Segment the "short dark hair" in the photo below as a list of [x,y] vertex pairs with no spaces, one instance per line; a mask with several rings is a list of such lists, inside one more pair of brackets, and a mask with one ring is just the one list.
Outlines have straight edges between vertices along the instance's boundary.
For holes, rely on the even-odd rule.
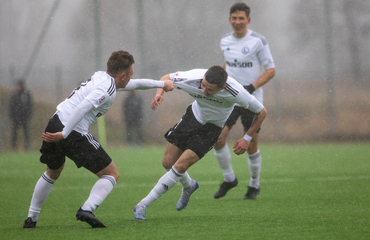
[[121,72],[122,71],[127,71],[131,66],[131,65],[135,63],[133,56],[129,53],[125,51],[121,50],[119,51],[117,51],[113,52],[107,62],[107,72],[112,75],[115,75]]
[[251,10],[249,6],[244,3],[235,3],[230,9],[230,16],[233,13],[240,11],[244,11],[246,15],[247,19],[249,17],[250,13]]
[[210,67],[205,74],[205,77],[206,81],[212,84],[216,84],[218,88],[222,88],[225,84],[227,80],[228,76],[227,72],[220,66],[215,65],[211,67]]

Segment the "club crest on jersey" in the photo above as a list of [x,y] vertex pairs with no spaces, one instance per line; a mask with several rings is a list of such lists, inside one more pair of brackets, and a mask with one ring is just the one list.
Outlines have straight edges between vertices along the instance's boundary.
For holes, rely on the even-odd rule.
[[99,103],[101,103],[105,100],[105,96],[102,96],[102,97],[98,99]]
[[243,54],[248,54],[250,50],[249,49],[248,47],[243,47],[241,51]]

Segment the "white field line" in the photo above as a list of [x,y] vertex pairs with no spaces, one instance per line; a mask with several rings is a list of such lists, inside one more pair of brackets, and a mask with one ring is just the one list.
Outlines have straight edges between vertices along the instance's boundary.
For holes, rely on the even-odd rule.
[[[354,176],[332,177],[325,177],[307,178],[306,181],[335,181],[356,180],[368,180],[370,179],[370,175],[361,175],[363,176],[359,176],[355,177]],[[130,184],[120,183],[116,184],[115,188],[135,188],[150,187],[154,187],[156,183],[152,183]],[[281,178],[277,179],[261,179],[260,183],[278,183],[291,182],[300,181],[303,179],[293,178]],[[89,189],[92,187],[90,186],[78,186],[62,187],[54,186],[52,190],[61,189]],[[201,185],[219,185],[222,183],[219,181],[199,181],[200,186]],[[240,181],[240,183],[244,183],[245,184],[249,183],[249,179],[244,181]]]

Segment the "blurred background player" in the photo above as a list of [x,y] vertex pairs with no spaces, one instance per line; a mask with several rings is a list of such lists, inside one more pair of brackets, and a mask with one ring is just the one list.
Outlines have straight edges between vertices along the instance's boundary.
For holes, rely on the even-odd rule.
[[16,82],[16,89],[12,95],[10,99],[9,108],[9,116],[12,122],[12,129],[11,146],[13,151],[17,151],[17,138],[18,128],[23,128],[24,132],[25,143],[24,148],[25,150],[29,150],[30,146],[30,133],[29,124],[31,120],[32,113],[33,107],[32,99],[30,91],[26,90],[24,81],[21,79]]
[[[225,61],[223,65],[229,75],[243,85],[245,89],[263,104],[263,93],[262,86],[271,80],[275,74],[275,65],[267,42],[264,37],[249,29],[247,27],[251,20],[250,15],[250,7],[243,3],[236,3],[231,7],[229,21],[234,31],[223,36],[220,42],[220,46],[224,56]],[[255,113],[236,105],[227,122],[218,140],[214,146],[215,149],[214,153],[223,172],[224,180],[219,189],[214,195],[214,198],[219,198],[225,196],[228,190],[234,187],[239,183],[234,173],[231,162],[231,155],[226,141],[228,134],[240,115],[245,133],[250,128]],[[248,164],[250,172],[250,181],[247,192],[242,199],[255,199],[260,191],[259,178],[260,180],[261,164],[262,160],[260,152],[258,148],[258,132],[254,134],[247,150],[248,154]],[[261,68],[265,70],[261,73]]]
[[138,93],[134,89],[128,93],[130,94],[124,99],[123,105],[124,121],[126,128],[126,143],[130,146],[135,145],[139,146],[142,145],[143,139],[142,127],[143,119],[143,114],[142,99]]

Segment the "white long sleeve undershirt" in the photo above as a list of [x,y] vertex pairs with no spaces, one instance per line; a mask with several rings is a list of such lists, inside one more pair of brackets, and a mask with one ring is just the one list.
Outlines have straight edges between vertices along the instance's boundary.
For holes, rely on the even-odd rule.
[[69,117],[62,132],[64,139],[68,137],[68,136],[79,122],[81,121],[87,112],[91,111],[94,107],[94,106],[89,100],[85,99],[81,102],[81,103],[74,108]]
[[142,89],[159,88],[163,88],[164,86],[164,81],[155,80],[149,79],[131,79],[125,88],[118,88],[117,91],[128,91],[138,89]]

